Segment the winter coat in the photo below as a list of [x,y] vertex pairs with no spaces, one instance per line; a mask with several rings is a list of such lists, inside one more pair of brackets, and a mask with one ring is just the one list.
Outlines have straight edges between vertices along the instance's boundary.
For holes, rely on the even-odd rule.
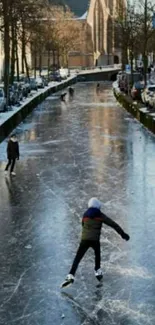
[[10,159],[19,159],[19,146],[18,141],[11,138],[10,139],[7,146],[7,158]]
[[101,231],[102,225],[103,223],[113,228],[122,238],[126,235],[121,227],[115,222],[100,211],[99,209],[91,207],[84,213],[82,221],[82,240],[94,240],[98,241],[100,238]]

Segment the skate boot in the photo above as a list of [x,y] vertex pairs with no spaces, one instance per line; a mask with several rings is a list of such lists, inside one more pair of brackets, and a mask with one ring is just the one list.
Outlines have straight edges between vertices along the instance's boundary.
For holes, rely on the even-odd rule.
[[74,276],[72,274],[68,274],[66,277],[65,281],[61,284],[61,288],[67,287],[71,285],[74,281]]
[[103,274],[101,269],[97,269],[99,270],[95,271],[95,275],[98,281],[101,281],[103,277]]

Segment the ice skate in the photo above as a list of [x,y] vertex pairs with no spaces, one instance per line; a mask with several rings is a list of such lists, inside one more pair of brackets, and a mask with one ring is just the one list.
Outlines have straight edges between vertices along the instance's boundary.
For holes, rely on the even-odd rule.
[[68,274],[65,280],[61,285],[61,288],[64,288],[70,286],[74,281],[74,276],[72,274]]
[[95,275],[98,281],[101,281],[103,277],[103,274],[101,269],[97,269],[99,270],[95,271]]
[[11,175],[16,176],[16,173],[15,172],[11,172]]

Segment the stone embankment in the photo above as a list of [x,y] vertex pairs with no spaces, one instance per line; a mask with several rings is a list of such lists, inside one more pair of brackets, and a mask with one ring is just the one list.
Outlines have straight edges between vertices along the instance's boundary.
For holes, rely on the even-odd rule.
[[27,115],[31,113],[33,109],[47,97],[52,94],[65,88],[75,83],[77,79],[76,75],[75,75],[59,83],[50,83],[46,88],[38,90],[38,92],[33,93],[30,97],[25,100],[19,107],[14,107],[9,111],[2,113],[0,113],[0,142],[2,142],[16,126],[20,123],[25,119]]
[[116,81],[113,84],[113,88],[114,94],[119,103],[130,113],[137,119],[147,128],[152,132],[155,134],[155,112],[152,112],[146,107],[141,103],[137,101],[134,101],[128,96],[122,92],[120,90]]

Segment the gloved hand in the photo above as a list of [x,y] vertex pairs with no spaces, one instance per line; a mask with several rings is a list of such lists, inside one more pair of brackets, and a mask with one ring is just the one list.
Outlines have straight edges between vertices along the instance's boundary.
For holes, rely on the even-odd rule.
[[130,238],[130,236],[128,234],[124,233],[122,234],[122,238],[126,240],[127,242]]

